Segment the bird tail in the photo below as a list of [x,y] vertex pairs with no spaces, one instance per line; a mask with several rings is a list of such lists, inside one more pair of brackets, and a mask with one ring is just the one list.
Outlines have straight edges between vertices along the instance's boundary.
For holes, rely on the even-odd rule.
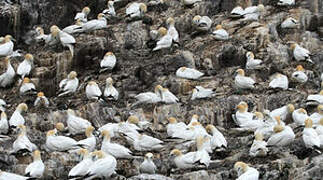
[[69,44],[67,45],[71,54],[71,55],[73,59],[74,53],[74,46],[71,44]]

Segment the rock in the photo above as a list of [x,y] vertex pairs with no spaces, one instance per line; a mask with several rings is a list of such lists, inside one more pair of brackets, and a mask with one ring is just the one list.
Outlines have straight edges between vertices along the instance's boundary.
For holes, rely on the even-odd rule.
[[[183,176],[184,177],[183,179],[187,180],[192,179],[197,179],[206,180],[210,178],[208,172],[204,170],[200,170],[200,171],[191,172],[183,174],[182,178]],[[175,178],[179,178],[182,176],[171,176],[171,177]]]
[[246,62],[246,58],[245,55],[246,51],[240,47],[237,47],[233,45],[228,45],[224,47],[223,46],[222,52],[219,56],[219,65],[222,67],[242,66],[242,67],[244,66]]

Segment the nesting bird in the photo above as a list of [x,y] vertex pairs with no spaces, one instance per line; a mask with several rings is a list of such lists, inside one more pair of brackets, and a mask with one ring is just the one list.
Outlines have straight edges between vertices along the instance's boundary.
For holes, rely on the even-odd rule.
[[74,149],[78,149],[80,147],[77,145],[77,141],[74,140],[74,139],[64,136],[57,136],[55,130],[51,130],[47,132],[46,137],[46,146],[47,150],[51,152],[54,151],[66,151]]
[[179,40],[179,34],[175,27],[175,20],[171,17],[170,17],[166,20],[166,24],[168,28],[167,34],[172,37],[172,41],[175,42],[177,42],[178,44]]
[[3,112],[1,113],[0,124],[0,134],[7,134],[9,129],[9,126],[7,116],[5,112]]
[[252,78],[248,77],[245,76],[245,73],[243,69],[239,69],[236,71],[237,75],[235,77],[235,86],[236,84],[237,88],[242,89],[252,89],[256,86],[253,85],[256,83]]
[[67,33],[70,34],[78,33],[82,32],[83,21],[82,23],[81,19],[77,19],[75,24],[68,26],[63,29],[62,30],[62,31]]
[[91,125],[87,127],[85,131],[85,134],[87,138],[85,139],[80,140],[77,144],[83,148],[86,149],[91,152],[95,150],[96,146],[96,138],[93,134],[94,129],[95,130],[93,126],[91,126]]
[[28,108],[28,106],[24,103],[20,103],[22,104],[19,104],[14,112],[11,117],[9,121],[10,128],[11,127],[17,127],[19,125],[24,125],[25,121],[24,117],[22,115],[23,112],[27,112]]
[[69,109],[67,111],[68,116],[67,123],[67,124],[69,132],[73,135],[77,134],[84,133],[89,126],[91,126],[91,123],[87,120],[77,116],[76,115],[74,111],[75,110]]
[[35,32],[36,30],[37,36],[35,38],[36,41],[39,42],[43,42],[48,43],[49,39],[50,39],[49,35],[48,35],[44,33],[44,29],[41,27],[36,27]]
[[260,133],[256,133],[255,136],[255,138],[251,147],[249,151],[249,155],[255,157],[262,156],[266,156],[268,151],[267,144],[268,143],[263,140],[264,136]]
[[102,93],[98,85],[95,81],[91,81],[87,84],[86,89],[86,95],[89,100],[98,100],[103,99],[102,97]]
[[312,121],[314,125],[320,124],[319,123],[321,119],[322,117],[323,119],[323,104],[322,106],[321,104],[317,106],[317,112],[313,113],[310,117],[310,118]]
[[297,61],[304,61],[302,60],[309,61],[310,63],[314,63],[313,62],[310,58],[311,58],[310,55],[311,57],[310,51],[302,47],[295,43],[293,43],[292,45],[291,43],[291,48],[293,52],[294,59]]
[[22,78],[20,79],[24,79],[25,76],[29,76],[31,72],[33,64],[33,59],[34,61],[33,55],[29,54],[26,54],[25,57],[24,61],[21,63],[19,65],[17,69],[17,74]]
[[100,65],[101,69],[100,72],[106,71],[107,70],[111,70],[115,67],[116,63],[117,59],[116,61],[116,56],[112,53],[114,52],[107,52],[102,60],[101,59]]
[[32,152],[37,149],[37,146],[28,139],[27,133],[26,126],[25,126],[21,124],[17,126],[19,127],[20,132],[17,138],[13,143],[13,152],[15,153],[19,153],[17,152],[23,151]]
[[294,5],[295,4],[295,0],[279,0],[279,3],[278,1],[277,5],[284,6]]
[[167,104],[174,103],[180,102],[179,101],[179,99],[171,92],[166,88],[162,88],[161,99],[161,101]]
[[37,97],[34,103],[34,105],[35,107],[40,106],[47,107],[49,106],[49,102],[47,98],[44,94],[43,92],[39,92],[38,94],[37,92]]
[[168,123],[166,128],[167,130],[167,135],[171,137],[173,137],[173,134],[177,131],[185,130],[187,126],[186,125],[185,123],[181,122],[177,122],[177,119],[173,117],[169,117],[171,118],[168,118],[169,123]]
[[110,140],[110,135],[109,131],[105,130],[104,129],[101,133],[103,137],[103,141],[101,146],[101,150],[104,152],[113,156],[116,158],[132,158],[132,152],[127,148],[119,144],[115,143],[111,143]]
[[321,104],[323,104],[323,90],[322,90],[317,94],[312,94],[308,95],[307,100],[306,98],[307,103],[313,102]]
[[224,29],[223,29],[222,25],[218,25],[215,27],[215,31],[212,32],[213,36],[214,34],[215,36],[214,35],[215,39],[220,40],[228,40],[229,38],[229,33]]
[[140,134],[128,133],[130,134],[126,134],[132,141],[133,139],[133,145],[135,150],[138,151],[148,151],[159,150],[163,148],[164,146],[161,144],[164,142],[156,138],[144,134]]
[[158,85],[155,88],[155,92],[153,93],[154,92],[149,92],[141,93],[135,96],[136,100],[137,98],[137,103],[141,103],[154,104],[159,102],[163,99],[161,99],[162,95],[162,88],[163,90],[162,86]]
[[292,17],[289,17],[283,21],[280,26],[282,27],[280,28],[287,29],[293,29],[298,27],[299,23],[296,19]]
[[23,80],[22,85],[20,87],[19,91],[20,95],[23,95],[28,93],[32,93],[36,92],[36,88],[34,84],[31,82],[29,78],[25,77]]
[[102,12],[105,16],[110,17],[116,17],[116,14],[114,6],[114,1],[108,1],[107,6],[108,8],[102,11],[104,12]]
[[202,0],[181,0],[182,4],[185,6],[191,6],[199,2],[202,2]]
[[[74,56],[74,45],[76,42],[74,37],[67,33],[62,31],[56,26],[55,25],[51,27],[51,36],[54,38],[58,39],[62,46],[64,47],[68,47],[72,57]],[[84,27],[83,25],[82,28]]]
[[95,30],[107,28],[107,21],[105,15],[101,13],[99,13],[97,17],[98,18],[87,22],[82,25],[82,30],[80,31],[85,32],[93,31]]
[[292,112],[296,109],[295,108],[293,104],[288,104],[279,108],[275,109],[269,113],[269,114],[271,118],[275,118],[275,117],[279,116],[282,121],[285,121],[288,115],[292,113],[294,113]]
[[234,164],[234,168],[238,174],[238,176],[237,180],[258,180],[259,178],[259,173],[256,169],[251,167],[246,164],[247,163],[241,162],[239,161]]
[[6,172],[0,170],[0,179],[3,180],[10,180],[8,179],[13,180],[27,180],[31,178],[23,176],[17,174]]
[[284,90],[287,90],[288,88],[288,77],[285,75],[278,73],[276,74],[275,74],[273,79],[270,81],[269,86],[271,88],[280,88]]
[[25,176],[35,178],[40,178],[42,177],[45,170],[45,166],[41,158],[41,154],[39,150],[35,150],[33,153],[33,162],[28,165],[25,170]]
[[319,149],[320,147],[320,139],[318,133],[312,128],[313,124],[312,120],[309,118],[305,120],[305,128],[304,128],[302,137],[306,148]]
[[155,173],[157,169],[157,168],[153,161],[153,154],[151,153],[147,153],[144,158],[144,160],[141,164],[139,168],[141,174],[142,173],[151,174],[155,174]]
[[298,65],[296,68],[296,70],[297,71],[293,72],[292,77],[294,79],[298,82],[301,83],[306,83],[308,79],[308,76],[305,74],[305,70],[302,65]]
[[82,148],[77,151],[77,154],[81,156],[82,160],[69,171],[68,177],[71,178],[77,177],[84,176],[86,175],[89,168],[90,167],[92,166],[93,162],[92,157],[90,155],[88,150],[86,149],[82,149]]
[[4,38],[4,43],[0,44],[0,56],[10,56],[13,52],[14,44],[15,43],[11,42],[16,40],[10,35],[6,35]]
[[251,6],[244,9],[243,13],[243,17],[242,21],[257,21],[259,20],[259,16],[261,16],[261,15],[265,10],[265,8],[263,4],[258,4],[258,6]]
[[294,122],[298,125],[304,125],[306,118],[307,120],[309,116],[308,115],[306,110],[302,108],[300,108],[298,109],[294,111],[293,110],[292,117]]
[[180,67],[176,72],[176,76],[181,78],[190,79],[196,80],[203,76],[205,74],[195,69],[184,67]]
[[200,99],[209,98],[213,96],[214,95],[214,91],[212,89],[208,89],[201,86],[196,86],[192,91],[192,95],[191,100]]
[[111,77],[110,77],[106,79],[106,86],[104,90],[104,96],[110,99],[112,99],[116,101],[117,99],[118,101],[119,96],[119,92],[117,90],[113,85],[113,81]]
[[68,75],[68,77],[67,78],[62,80],[59,84],[60,91],[61,93],[57,96],[59,97],[67,94],[76,92],[77,89],[79,84],[79,81],[77,77],[77,73],[75,71],[71,71]]
[[212,134],[211,141],[211,145],[212,149],[219,148],[227,148],[227,142],[225,138],[221,132],[213,125],[210,124],[206,126],[206,131]]
[[0,75],[0,86],[3,87],[7,87],[11,85],[14,81],[15,74],[16,74],[14,69],[10,62],[10,57],[7,56],[4,61],[5,62],[6,70],[3,74]]
[[204,32],[208,32],[210,29],[212,25],[212,20],[207,16],[202,16],[198,15],[194,17],[192,21],[193,25],[194,28],[198,31]]
[[163,27],[161,27],[158,29],[158,33],[161,38],[160,38],[158,42],[157,40],[156,47],[152,50],[155,51],[162,49],[170,48],[172,45],[173,41],[173,37],[169,34],[167,29]]
[[254,59],[255,57],[253,53],[249,51],[249,52],[246,53],[247,62],[246,65],[246,69],[258,69],[262,67],[261,64],[262,66],[263,61],[259,59]]
[[268,139],[267,144],[270,146],[286,146],[293,142],[295,138],[295,135],[292,129],[288,126],[283,126],[279,124],[278,124],[273,127],[274,134]]
[[141,18],[144,16],[147,11],[147,7],[145,3],[140,3],[134,2],[128,5],[127,6],[126,11],[126,15],[132,19]]
[[193,168],[196,164],[198,160],[197,161],[195,157],[196,153],[197,152],[190,152],[186,154],[182,154],[182,152],[181,151],[177,149],[173,149],[170,154],[171,156],[175,156],[174,161],[177,168],[182,169],[186,169]]
[[90,12],[91,11],[89,7],[84,7],[82,10],[82,12],[77,13],[75,17],[74,16],[74,20],[79,20],[84,23],[88,22],[87,21],[87,17]]

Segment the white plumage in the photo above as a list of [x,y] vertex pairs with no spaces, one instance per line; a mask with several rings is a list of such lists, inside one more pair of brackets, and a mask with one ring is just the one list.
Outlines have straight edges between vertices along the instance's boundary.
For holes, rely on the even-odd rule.
[[[133,141],[133,145],[135,150],[140,151],[146,151],[159,150],[164,147],[163,146],[162,143],[164,142],[158,139],[147,135],[141,134],[138,135],[131,133],[131,138]],[[125,134],[129,137],[130,133]]]
[[155,93],[151,92],[149,92],[141,93],[135,96],[136,100],[137,98],[138,103],[154,103],[152,104],[160,102],[162,100],[161,97],[162,92],[160,91],[162,91],[162,87],[159,85],[158,84],[155,88]]
[[212,25],[212,20],[207,16],[200,16],[198,15],[194,17],[193,20],[193,24],[197,30],[202,31],[209,31]]
[[79,20],[84,23],[87,22],[87,16],[90,12],[90,8],[86,7],[85,6],[82,10],[82,12],[77,13],[74,18],[74,20]]
[[254,54],[251,52],[247,52],[246,56],[247,58],[246,69],[257,69],[261,68],[261,66],[263,62],[262,60],[258,59],[254,59]]
[[103,10],[103,12],[101,12],[107,16],[110,16],[115,17],[116,15],[115,9],[114,6],[114,2],[112,1],[108,1],[108,9]]
[[83,158],[81,162],[80,162],[71,169],[68,174],[69,178],[82,176],[86,175],[86,174],[89,169],[89,167],[91,167],[93,163],[93,161],[90,155],[89,154],[88,150],[84,149],[79,149],[77,153]]
[[177,168],[182,169],[186,169],[194,167],[196,165],[195,163],[199,160],[197,159],[196,158],[196,152],[191,152],[184,154],[179,150],[177,149],[175,149],[171,151],[170,155],[175,155],[174,161]]
[[294,57],[296,61],[301,61],[305,60],[311,62],[313,61],[310,58],[310,51],[309,51],[306,49],[302,47],[297,44],[292,44],[291,46],[292,48]]
[[311,119],[306,119],[305,122],[305,128],[304,128],[302,137],[306,148],[320,148],[320,139],[318,134],[312,127],[313,123]]
[[104,96],[110,98],[115,99],[113,100],[118,100],[119,94],[119,93],[115,87],[113,86],[113,82],[112,78],[107,78],[106,81],[106,86],[104,90]]
[[240,6],[235,7],[231,12],[231,15],[236,16],[240,16],[244,15],[244,9]]
[[8,56],[12,54],[13,52],[14,44],[11,40],[13,39],[11,35],[6,35],[4,39],[4,43],[0,45],[0,56]]
[[26,112],[28,109],[27,105],[23,103],[19,104],[14,112],[11,117],[9,121],[9,125],[12,126],[17,127],[19,125],[24,125],[25,121],[24,117],[20,114],[23,112]]
[[288,80],[287,76],[286,76],[282,74],[276,74],[274,78],[273,78],[269,84],[269,87],[274,88],[280,88],[284,90],[287,90],[288,88]]
[[90,81],[86,87],[86,95],[88,99],[92,99],[96,100],[100,99],[100,98],[102,95],[102,93],[99,87],[96,82],[92,81]]
[[28,92],[36,91],[36,87],[35,86],[32,82],[28,82],[28,83],[23,82],[19,90],[20,94],[21,95],[22,95]]
[[0,180],[27,180],[30,178],[28,177],[22,176],[17,174],[6,172],[0,170]]
[[225,138],[221,132],[214,126],[212,125],[208,125],[206,128],[206,130],[212,134],[211,141],[211,145],[212,149],[219,148],[224,148],[222,147],[226,148],[227,146],[227,142]]
[[221,28],[216,28],[216,30],[211,33],[216,36],[214,37],[218,40],[228,40],[229,38],[229,34],[224,28],[223,30],[221,25]]
[[6,87],[12,84],[14,80],[15,75],[15,71],[10,62],[10,58],[6,56],[5,61],[7,68],[6,72],[4,72],[4,73],[0,75],[0,86],[2,87]]
[[100,15],[99,13],[97,19],[92,20],[87,22],[83,24],[82,29],[82,31],[86,31],[85,32],[101,29],[107,28],[107,21],[104,15],[105,14],[100,13]]
[[68,109],[67,112],[68,115],[67,124],[69,132],[74,135],[77,134],[84,133],[87,127],[91,126],[91,123],[87,120],[76,116],[74,111],[70,109]]
[[77,141],[71,138],[63,136],[58,136],[54,135],[56,134],[55,130],[50,130],[47,134],[46,142],[46,146],[47,150],[52,151],[66,151],[79,148],[78,144],[77,146]]
[[193,5],[198,2],[202,2],[202,0],[181,0],[182,2],[185,6],[189,6]]
[[110,70],[114,68],[116,64],[116,60],[117,62],[115,55],[111,52],[107,52],[104,57],[101,61],[100,63],[100,67],[103,68],[110,69]]
[[35,107],[40,106],[48,107],[49,106],[49,102],[47,98],[47,96],[46,98],[42,92],[39,92],[37,95],[37,97],[34,103],[34,105]]
[[197,86],[193,89],[192,94],[191,100],[200,99],[212,97],[212,96],[214,93],[215,92],[211,89],[208,89],[201,86]]
[[[295,135],[292,129],[288,126],[284,126],[276,125],[274,128],[275,134],[274,134],[268,139],[267,144],[271,146],[284,146],[288,145],[294,141],[295,137]],[[280,127],[276,129],[279,129],[275,131],[276,127]]]
[[166,88],[163,88],[162,90],[162,94],[161,98],[162,102],[169,104],[170,103],[175,103],[179,102],[179,99],[171,92]]
[[285,28],[286,29],[291,28],[289,29],[296,28],[297,28],[299,24],[299,22],[295,19],[291,17],[290,17],[286,19],[281,23],[281,28]]
[[76,78],[77,74],[75,71],[71,71],[73,72],[70,72],[67,78],[62,80],[59,84],[60,91],[63,92],[57,96],[59,97],[67,94],[76,92],[77,88],[79,84],[79,81],[77,77]]
[[171,137],[173,137],[173,135],[176,131],[180,131],[185,130],[187,126],[186,125],[185,123],[181,122],[177,122],[176,118],[172,117],[168,118],[169,123],[168,123],[166,128],[167,130],[167,135]]
[[179,78],[191,79],[196,80],[203,76],[205,74],[197,70],[190,68],[182,67],[180,68],[176,71],[176,76],[181,77]]
[[92,131],[93,133],[94,127],[92,126],[88,126],[85,131],[85,134],[87,138],[85,139],[80,140],[77,144],[83,148],[91,152],[95,150],[96,146],[96,138],[93,134]]
[[147,153],[145,156],[144,160],[141,164],[139,168],[140,172],[143,173],[151,174],[155,174],[155,173],[157,169],[157,168],[152,159],[153,158],[153,154],[151,153]]
[[26,131],[26,127],[24,125],[20,125],[18,126],[21,132],[20,133],[17,138],[13,143],[13,152],[17,153],[18,151],[22,150],[26,150],[30,152],[32,152],[37,149],[37,146],[31,142],[27,136]]
[[254,87],[255,82],[252,78],[248,77],[246,77],[244,71],[241,69],[239,69],[235,72],[239,73],[235,76],[235,85],[240,89],[253,89]]
[[61,30],[64,32],[70,34],[78,33],[82,32],[82,28],[83,24],[80,20],[76,22],[77,23],[66,27],[63,29]]
[[162,37],[157,43],[156,46],[153,50],[154,51],[160,50],[161,49],[170,48],[172,44],[173,40],[173,37],[169,34],[167,34],[163,36]]
[[105,130],[100,133],[104,136],[103,141],[101,146],[101,150],[104,152],[113,156],[116,158],[132,158],[132,152],[127,148],[119,144],[115,143],[111,143],[110,140],[110,136],[109,131]]
[[318,94],[312,94],[308,95],[307,99],[305,100],[308,101],[312,101],[316,102],[320,104],[323,104],[323,91],[322,91]]
[[292,78],[296,80],[297,82],[302,83],[303,83],[307,82],[308,78],[308,76],[302,71],[296,71],[292,74]]
[[0,126],[0,134],[7,134],[9,129],[9,126],[6,113],[4,112],[1,113]]
[[97,156],[98,160],[97,160],[90,166],[88,171],[87,172],[87,176],[90,176],[87,178],[84,179],[87,180],[97,178],[101,178],[106,179],[110,177],[115,171],[117,165],[117,161],[116,160],[113,156],[106,154],[102,151],[97,151],[93,153]]
[[45,170],[45,166],[41,158],[40,152],[37,150],[33,152],[33,162],[28,165],[25,170],[25,175],[31,177],[36,178],[40,178],[42,177]]
[[279,108],[272,110],[269,114],[269,116],[273,119],[278,116],[279,116],[282,121],[285,121],[287,117],[288,114],[293,112],[295,108],[294,107],[292,104],[288,104],[288,105],[283,106]]
[[134,18],[141,18],[147,10],[147,8],[145,4],[144,3],[140,3],[134,2],[135,3],[131,3],[128,7],[127,5],[126,11],[126,15],[133,19]]
[[309,117],[307,114],[306,110],[302,108],[295,110],[292,114],[293,121],[298,125],[304,125],[305,120]]
[[277,4],[282,6],[293,5],[295,4],[295,0],[279,0],[279,2]]
[[22,80],[26,75],[27,77],[30,73],[32,69],[32,64],[33,58],[31,54],[27,54],[26,56],[25,54],[25,58],[23,62],[19,64],[18,68],[17,69],[17,73],[21,78]]

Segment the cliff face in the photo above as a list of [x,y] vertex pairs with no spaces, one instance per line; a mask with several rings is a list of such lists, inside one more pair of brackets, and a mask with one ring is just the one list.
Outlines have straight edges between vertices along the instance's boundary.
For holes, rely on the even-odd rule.
[[[35,56],[35,68],[31,76],[36,85],[38,91],[43,91],[50,100],[51,105],[48,109],[32,107],[35,97],[18,96],[18,82],[11,88],[0,90],[1,97],[10,105],[7,115],[11,115],[19,103],[26,102],[30,108],[25,117],[29,137],[42,151],[42,158],[46,165],[45,179],[67,179],[68,172],[78,161],[76,155],[62,152],[48,153],[44,151],[44,147],[46,131],[54,128],[54,124],[58,122],[66,123],[66,108],[76,109],[79,115],[89,120],[97,128],[109,122],[119,122],[126,119],[131,113],[154,123],[153,131],[145,131],[145,133],[164,140],[166,136],[165,127],[169,116],[188,123],[193,114],[199,114],[202,125],[213,124],[217,126],[229,143],[227,150],[213,153],[211,160],[215,160],[208,169],[196,169],[189,171],[170,171],[173,165],[168,155],[171,149],[182,146],[172,142],[165,143],[167,148],[162,152],[155,152],[158,173],[175,179],[235,179],[238,175],[232,170],[234,162],[241,160],[248,163],[259,171],[262,179],[319,179],[323,176],[321,171],[323,155],[307,158],[312,155],[306,150],[301,137],[302,128],[295,130],[296,140],[292,145],[281,148],[272,148],[268,156],[264,158],[252,158],[247,155],[253,139],[252,133],[237,131],[231,116],[235,111],[236,105],[243,100],[247,102],[250,110],[259,111],[266,109],[272,110],[290,103],[297,107],[306,107],[305,102],[306,96],[320,91],[320,74],[323,69],[322,58],[321,27],[323,22],[320,14],[313,14],[309,9],[309,4],[304,1],[297,1],[297,6],[290,8],[280,8],[268,6],[263,20],[259,23],[241,24],[227,17],[227,13],[237,4],[242,4],[237,0],[218,0],[204,1],[191,8],[184,8],[178,0],[168,0],[166,9],[149,9],[147,15],[154,21],[151,26],[140,21],[126,22],[123,18],[108,23],[108,29],[76,35],[75,56],[71,58],[69,51],[61,47],[53,48],[46,48],[41,45],[33,43],[31,38],[34,26],[42,26],[47,34],[50,26],[55,24],[62,28],[73,23],[74,15],[87,5],[91,8],[89,19],[94,19],[106,6],[105,0],[56,0],[20,0],[18,4],[0,6],[0,24],[5,25],[0,28],[0,35],[13,34],[18,40],[16,47]],[[180,34],[180,46],[172,49],[152,53],[145,43],[149,40],[149,30],[162,26],[168,17],[175,17],[176,27]],[[245,55],[246,51],[253,51],[258,59],[263,59],[266,67],[260,70],[247,70],[246,74],[254,78],[259,84],[255,90],[238,94],[233,87],[233,73],[238,68],[244,68],[246,61]],[[181,103],[169,105],[143,106],[131,110],[130,104],[134,102],[133,95],[152,90],[157,83],[167,87],[180,99]],[[84,87],[89,80],[96,80],[103,90],[106,77],[112,77],[120,94],[120,101],[105,104],[89,101],[85,97]],[[299,88],[295,82],[290,81],[290,91],[276,91],[268,88],[270,76],[278,72],[285,74],[290,78],[298,64],[302,64],[311,76],[311,80],[307,83],[305,88]],[[0,156],[0,169],[24,175],[24,169],[32,160],[30,156],[14,156],[9,154],[16,136],[12,131],[11,138],[2,141]],[[213,21],[213,27],[221,23],[233,38],[225,42],[217,41],[208,34],[194,35],[191,23],[193,16],[198,15],[209,15]],[[73,96],[65,98],[57,98],[58,84],[72,70],[78,71],[81,89]],[[117,179],[138,179],[138,167],[142,159],[118,160]],[[291,51],[287,43],[294,41],[313,52],[315,65],[297,62],[291,58]],[[191,81],[180,79],[175,76],[175,71],[181,66],[194,67],[205,73],[206,77],[199,81]],[[113,72],[98,74],[99,63],[106,51],[112,51],[117,57],[117,65]],[[197,85],[216,89],[217,97],[211,99],[191,101],[191,90]],[[280,23],[290,14],[300,20],[300,29],[285,31],[279,28]],[[125,13],[125,5],[131,1],[122,0],[115,3],[117,14],[122,18]],[[18,58],[13,60],[15,69],[22,59]],[[264,4],[273,5],[275,1],[263,0]],[[315,112],[315,108],[307,107],[309,113]],[[125,139],[116,139],[115,141],[125,144]],[[136,152],[135,155],[143,157],[144,153]],[[78,136],[74,139],[81,139],[85,136]]]

